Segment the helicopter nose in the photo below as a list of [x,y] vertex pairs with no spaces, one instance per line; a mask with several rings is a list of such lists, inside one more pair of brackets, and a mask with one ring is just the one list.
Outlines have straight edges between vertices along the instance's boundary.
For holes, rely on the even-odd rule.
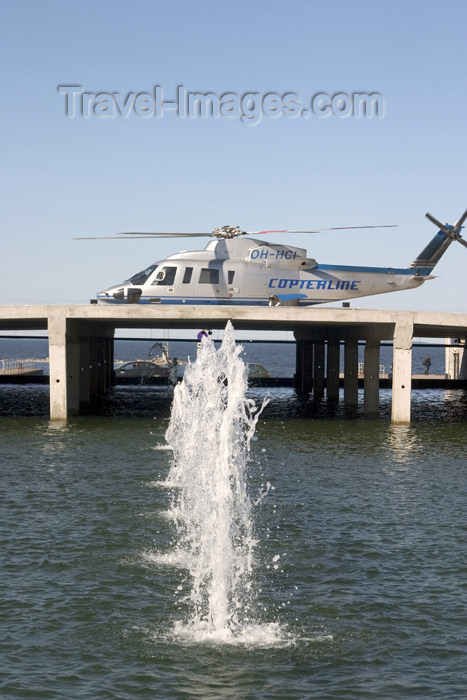
[[124,302],[125,300],[125,291],[123,287],[112,287],[104,290],[96,294],[97,299],[104,302],[113,302],[111,301]]
[[105,290],[97,296],[103,300],[114,301],[122,303],[134,304],[139,302],[143,290],[139,287],[123,287],[116,287]]

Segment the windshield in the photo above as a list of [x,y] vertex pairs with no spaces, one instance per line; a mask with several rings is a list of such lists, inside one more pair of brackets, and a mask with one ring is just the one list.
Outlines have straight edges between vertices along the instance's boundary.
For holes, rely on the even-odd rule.
[[155,263],[150,266],[144,270],[138,273],[131,277],[128,281],[134,284],[138,284],[140,285],[145,283],[148,278],[155,269],[157,267],[157,263]]

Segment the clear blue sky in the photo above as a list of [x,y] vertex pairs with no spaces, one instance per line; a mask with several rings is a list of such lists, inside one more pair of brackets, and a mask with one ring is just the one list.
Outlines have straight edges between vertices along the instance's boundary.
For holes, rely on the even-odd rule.
[[[179,249],[203,247],[204,241],[74,241],[76,235],[107,235],[126,230],[209,231],[222,224],[239,224],[243,229],[296,228],[396,223],[400,227],[389,231],[336,233],[291,237],[288,242],[307,248],[309,255],[324,263],[404,266],[412,261],[436,231],[424,216],[427,211],[452,224],[467,207],[466,165],[467,145],[467,3],[463,0],[307,0],[205,0],[129,1],[1,0],[1,224],[0,303],[86,303],[98,290],[119,282],[151,263]],[[234,118],[183,119],[168,111],[162,118],[145,118],[132,113],[126,118],[66,117],[65,100],[56,86],[76,84],[93,93],[152,93],[155,85],[161,85],[166,99],[174,99],[177,84],[192,92],[297,94],[305,104],[315,93],[379,92],[385,100],[384,118],[263,117],[254,127]],[[467,249],[453,244],[435,271],[440,277],[416,290],[354,301],[354,307],[467,311]]]

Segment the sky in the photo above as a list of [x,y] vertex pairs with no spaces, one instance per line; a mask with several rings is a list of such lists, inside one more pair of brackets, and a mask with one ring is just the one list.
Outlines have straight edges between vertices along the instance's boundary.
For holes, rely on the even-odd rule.
[[[0,7],[1,108],[0,141],[1,209],[0,304],[86,303],[100,290],[118,283],[152,263],[182,249],[201,249],[209,240],[73,240],[78,236],[107,236],[122,231],[208,231],[228,223],[249,230],[396,224],[398,228],[289,235],[287,243],[303,247],[320,263],[405,267],[417,256],[437,230],[425,217],[426,212],[453,224],[467,208],[466,164],[467,146],[467,3],[463,0],[253,0],[79,0],[2,0]],[[467,312],[467,249],[453,243],[435,270],[438,277],[415,290],[353,300],[352,307]],[[179,94],[212,93],[221,107],[218,116],[190,116],[166,104]],[[356,116],[350,108],[355,94],[377,94],[379,114]],[[297,103],[307,112],[296,114]],[[284,241],[277,234],[267,240]]]

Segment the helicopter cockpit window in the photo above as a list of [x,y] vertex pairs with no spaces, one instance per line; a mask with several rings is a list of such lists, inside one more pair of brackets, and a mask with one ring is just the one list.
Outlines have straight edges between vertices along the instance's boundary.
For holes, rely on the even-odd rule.
[[202,268],[200,274],[199,283],[210,284],[219,284],[219,269],[213,268]]
[[156,274],[155,284],[158,285],[170,286],[174,284],[175,277],[177,268],[175,267],[162,267]]
[[149,276],[150,276],[157,266],[157,262],[144,270],[136,274],[128,280],[134,285],[140,285],[145,283]]
[[186,267],[184,273],[183,280],[181,281],[185,284],[189,284],[191,281],[193,271],[193,267]]
[[233,284],[234,279],[235,275],[235,271],[229,270],[228,273],[228,284],[231,285]]

